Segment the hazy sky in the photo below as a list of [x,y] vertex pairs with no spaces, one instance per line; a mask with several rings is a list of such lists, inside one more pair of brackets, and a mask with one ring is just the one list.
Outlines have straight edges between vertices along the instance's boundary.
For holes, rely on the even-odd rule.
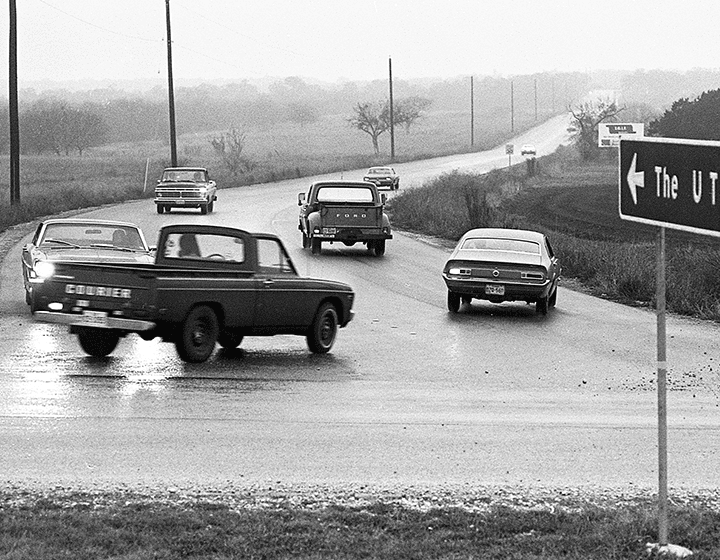
[[[491,74],[514,75],[546,71],[610,69],[677,69],[720,68],[720,0],[441,0],[170,0],[173,47],[173,67],[176,84],[185,79],[255,79],[267,76],[317,78],[325,81],[387,79],[388,57],[392,57],[393,73],[397,79]],[[165,0],[16,0],[18,25],[18,65],[19,87],[41,80],[128,79],[167,78]],[[4,39],[0,45],[1,77],[7,89],[9,11],[7,3],[0,13]]]

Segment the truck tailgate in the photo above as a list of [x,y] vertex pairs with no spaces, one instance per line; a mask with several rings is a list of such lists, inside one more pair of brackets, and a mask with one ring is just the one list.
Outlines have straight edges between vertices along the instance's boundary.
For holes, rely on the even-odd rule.
[[382,226],[382,207],[373,205],[331,205],[325,204],[321,213],[323,227],[340,227],[344,228],[348,227],[359,228],[378,228]]

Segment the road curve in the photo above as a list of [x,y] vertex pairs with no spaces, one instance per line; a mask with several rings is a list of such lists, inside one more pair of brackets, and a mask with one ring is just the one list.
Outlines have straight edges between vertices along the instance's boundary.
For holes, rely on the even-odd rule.
[[[185,364],[176,357],[173,345],[127,337],[106,361],[87,358],[63,327],[34,322],[23,301],[19,261],[20,248],[28,238],[17,229],[3,236],[10,247],[0,269],[0,440],[3,478],[18,483],[101,485],[114,484],[316,483],[595,486],[653,488],[657,480],[655,364],[655,317],[651,310],[622,306],[560,287],[557,308],[544,318],[526,304],[491,305],[477,302],[460,314],[448,314],[440,271],[449,250],[415,236],[396,232],[382,259],[355,247],[327,246],[318,257],[301,248],[297,222],[297,193],[306,190],[311,178],[220,191],[215,213],[203,216],[194,211],[158,215],[147,199],[83,212],[89,217],[132,220],[153,240],[160,225],[183,221],[228,225],[280,234],[302,274],[350,282],[357,294],[356,319],[341,332],[330,355],[311,355],[300,337],[249,338],[237,352],[218,351],[206,364]],[[718,381],[720,349],[717,325],[671,316],[668,321],[670,486],[692,488],[717,487],[720,459],[716,443],[720,426]],[[403,190],[421,184],[426,178],[455,168],[482,171],[508,164],[503,145],[492,151],[398,165]],[[545,124],[515,140],[516,145],[534,142],[541,156],[566,140],[565,117]],[[360,170],[344,173],[344,178],[361,178]]]

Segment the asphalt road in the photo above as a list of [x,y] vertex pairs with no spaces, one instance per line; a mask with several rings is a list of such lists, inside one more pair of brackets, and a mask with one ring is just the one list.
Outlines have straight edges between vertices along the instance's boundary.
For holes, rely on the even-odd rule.
[[[356,247],[324,246],[320,257],[301,249],[297,221],[297,193],[306,190],[310,178],[220,191],[215,213],[204,216],[194,211],[157,215],[150,200],[86,211],[88,217],[131,220],[141,226],[152,243],[160,225],[182,221],[228,225],[280,234],[302,275],[347,281],[357,292],[355,321],[341,331],[330,355],[311,355],[300,337],[248,338],[236,352],[218,351],[206,364],[183,364],[170,344],[128,336],[108,360],[89,359],[63,327],[34,322],[23,300],[19,260],[21,246],[29,238],[21,227],[3,236],[10,246],[0,272],[0,477],[14,483],[102,485],[111,484],[252,484],[264,482],[385,485],[458,484],[654,488],[657,478],[657,422],[655,381],[655,315],[651,310],[626,307],[560,287],[557,308],[544,317],[525,304],[494,305],[477,302],[457,315],[447,313],[441,270],[449,249],[397,231],[382,259]],[[717,325],[676,317],[668,317],[669,409],[669,479],[671,487],[714,488],[720,481],[720,456],[718,452],[720,334]],[[493,151],[398,165],[402,190],[421,184],[424,178],[457,168],[483,171],[508,164],[503,146]],[[566,119],[557,119],[517,139],[514,144],[535,143],[541,156],[566,139]],[[360,171],[344,173],[344,178],[361,178]]]

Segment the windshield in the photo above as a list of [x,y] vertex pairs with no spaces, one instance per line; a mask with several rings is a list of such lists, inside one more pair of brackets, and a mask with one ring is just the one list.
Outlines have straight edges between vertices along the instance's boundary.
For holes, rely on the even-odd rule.
[[146,251],[147,249],[137,228],[130,226],[107,224],[81,224],[48,224],[39,245],[44,248],[73,247],[85,248],[90,247],[113,247],[123,249],[139,250]]
[[535,254],[540,254],[540,245],[535,242],[515,239],[493,238],[468,238],[462,243],[461,250],[479,250],[506,251]]
[[372,189],[361,187],[338,187],[329,186],[318,188],[317,197],[318,202],[374,202],[373,193]]
[[200,170],[172,170],[170,171],[165,171],[162,177],[162,181],[171,182],[189,181],[192,182],[205,182],[206,180],[205,172]]
[[373,174],[384,175],[391,174],[391,170],[387,168],[375,168],[369,170],[368,174]]

